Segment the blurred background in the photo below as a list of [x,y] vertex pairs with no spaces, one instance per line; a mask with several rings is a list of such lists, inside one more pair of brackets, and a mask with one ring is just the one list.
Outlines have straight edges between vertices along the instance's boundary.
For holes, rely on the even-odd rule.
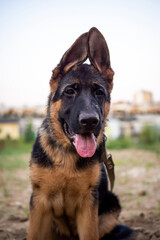
[[98,28],[104,36],[109,47],[112,67],[115,73],[110,116],[107,122],[106,129],[107,140],[106,147],[112,153],[116,168],[116,183],[114,191],[120,198],[123,208],[120,221],[131,226],[137,231],[138,239],[160,239],[160,193],[159,189],[160,183],[160,69],[159,65],[160,59],[160,0],[137,0],[133,1],[121,0],[101,0],[97,1],[91,0],[78,2],[71,0],[22,1],[18,0],[0,0],[0,7],[0,138],[0,239],[25,239],[28,222],[28,204],[31,191],[29,180],[29,164],[30,154],[37,130],[45,116],[47,101],[49,93],[49,82],[52,71],[59,62],[65,51],[70,47],[77,37],[94,26]]

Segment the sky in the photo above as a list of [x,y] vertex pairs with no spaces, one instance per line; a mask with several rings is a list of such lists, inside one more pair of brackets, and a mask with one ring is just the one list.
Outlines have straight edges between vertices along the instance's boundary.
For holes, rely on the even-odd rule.
[[152,91],[154,100],[160,101],[160,0],[137,0],[133,1],[123,0],[87,0],[76,1],[74,0],[44,0],[0,0],[0,104],[13,107],[28,106],[45,105],[50,91],[49,82],[53,70],[59,62],[64,53],[81,34],[87,31],[94,26],[98,28],[104,36],[109,47],[112,67],[115,72],[114,83],[112,98],[113,102],[121,100],[132,101],[134,93],[140,90]]

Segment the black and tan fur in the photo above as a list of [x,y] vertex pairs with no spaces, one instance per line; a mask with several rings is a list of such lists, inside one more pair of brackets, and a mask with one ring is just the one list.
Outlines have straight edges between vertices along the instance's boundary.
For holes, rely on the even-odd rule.
[[[110,65],[109,51],[107,45],[103,36],[96,28],[92,28],[90,31],[81,35],[64,55],[57,67],[53,70],[53,74],[50,81],[51,92],[49,97],[47,115],[38,132],[36,141],[33,147],[32,156],[30,163],[30,175],[33,191],[30,202],[30,214],[28,236],[27,240],[79,240],[88,240],[109,239],[110,235],[117,227],[120,210],[120,205],[116,196],[108,190],[107,177],[105,169],[101,161],[103,138],[103,132],[108,115],[110,106],[110,95],[113,85],[113,77],[114,73]],[[93,131],[96,137],[97,148],[95,153],[92,157],[84,158],[80,157],[75,148],[72,140],[65,131],[64,124],[68,124],[72,131],[82,134],[89,134]],[[91,128],[88,124],[87,131],[84,123],[80,128],[78,116],[83,110],[99,117],[96,123],[91,122]],[[84,64],[84,61],[89,58],[91,65]],[[114,239],[124,239],[119,236]]]

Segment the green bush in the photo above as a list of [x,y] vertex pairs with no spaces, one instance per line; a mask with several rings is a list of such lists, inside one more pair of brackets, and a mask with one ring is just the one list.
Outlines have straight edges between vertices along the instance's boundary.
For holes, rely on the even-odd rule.
[[121,137],[114,139],[108,139],[106,145],[107,149],[117,149],[117,150],[130,148],[134,146],[134,143],[132,139],[128,137],[120,138]]
[[156,126],[151,126],[147,125],[143,127],[141,133],[140,133],[137,147],[140,148],[148,150],[154,151],[158,154],[160,154],[160,128]]
[[33,129],[33,124],[30,122],[26,124],[26,126],[24,134],[24,138],[25,142],[30,142],[34,141],[35,137],[35,133]]
[[151,126],[147,125],[143,127],[139,137],[139,141],[140,139],[141,143],[146,144],[154,144],[158,142],[159,140],[160,142],[160,129],[158,127],[154,126]]
[[143,127],[138,138],[124,137],[123,138],[121,137],[114,139],[110,139],[109,137],[106,143],[106,148],[111,150],[114,149],[118,150],[123,149],[131,148],[135,148],[149,150],[153,151],[159,154],[160,154],[160,128],[156,126],[149,126],[147,125]]

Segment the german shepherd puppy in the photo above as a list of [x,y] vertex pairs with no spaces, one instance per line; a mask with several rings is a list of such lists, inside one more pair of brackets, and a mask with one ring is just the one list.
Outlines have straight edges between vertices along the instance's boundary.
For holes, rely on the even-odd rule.
[[[57,67],[53,70],[53,74],[50,81],[51,92],[49,96],[47,115],[40,128],[33,149],[30,164],[30,175],[33,191],[30,202],[30,216],[29,223],[28,240],[85,240],[112,239],[116,240],[123,239],[130,239],[131,230],[127,227],[118,225],[118,217],[121,209],[118,198],[108,190],[107,177],[105,169],[102,160],[102,146],[104,142],[103,134],[110,107],[110,96],[113,85],[113,77],[114,73],[111,67],[109,52],[105,39],[98,29],[92,28],[89,32],[85,33],[80,36],[63,56]],[[88,57],[90,61],[90,65],[84,63]]]

